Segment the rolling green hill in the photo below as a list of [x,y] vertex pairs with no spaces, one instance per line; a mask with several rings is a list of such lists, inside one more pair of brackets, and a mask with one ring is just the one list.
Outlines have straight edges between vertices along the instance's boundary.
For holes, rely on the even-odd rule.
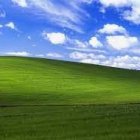
[[43,59],[27,58],[5,57],[0,57],[0,85],[1,105],[22,104],[42,104],[40,105],[57,104],[88,104],[125,103],[129,102],[134,103],[140,101],[140,71],[134,71],[119,69],[105,67],[93,65],[73,63]]
[[140,72],[138,71],[120,69],[94,65],[76,63],[34,58],[10,57],[0,57],[0,139],[5,140],[64,140],[119,140],[140,139],[140,117],[139,119],[140,111]]

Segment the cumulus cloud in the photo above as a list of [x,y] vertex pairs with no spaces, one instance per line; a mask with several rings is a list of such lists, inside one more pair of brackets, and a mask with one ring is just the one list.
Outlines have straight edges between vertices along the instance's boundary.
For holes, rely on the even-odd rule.
[[98,39],[97,37],[93,37],[89,40],[89,44],[94,48],[102,47],[103,45]]
[[130,4],[128,1],[130,0],[100,0],[100,3],[104,5],[103,6],[107,7],[111,6],[118,7],[123,7]]
[[77,60],[83,59],[87,59],[87,57],[88,57],[86,53],[76,51],[71,53],[70,53],[69,57],[72,59],[77,59],[75,60],[79,59]]
[[27,5],[28,5],[26,0],[13,0],[11,1],[19,6],[23,7],[27,7]]
[[94,37],[91,37],[89,41],[82,41],[78,39],[73,39],[67,38],[67,42],[69,47],[67,48],[70,49],[76,50],[87,51],[92,51],[90,52],[95,51],[92,49],[99,49],[104,45],[97,39],[99,38],[92,36]]
[[113,56],[109,55],[111,56],[104,55],[102,54],[88,53],[83,53],[82,51],[82,53],[78,51],[76,51],[69,54],[69,56],[70,58],[79,62],[92,64],[96,64],[101,65],[113,67],[123,68],[130,69],[136,69],[140,70],[140,57],[138,56],[125,55]]
[[35,56],[35,57],[44,58],[45,58],[45,55],[43,54],[38,54],[36,55]]
[[75,52],[70,53],[70,55],[69,55],[71,59],[82,60],[95,59],[95,58],[98,59],[102,60],[106,58],[105,55],[99,54],[90,53],[86,53],[78,51],[73,51]]
[[104,64],[110,66],[122,68],[135,69],[140,69],[139,65],[140,63],[140,57],[136,56],[133,56],[125,55],[123,56],[119,56],[110,58],[110,59],[105,61]]
[[108,44],[113,48],[117,50],[120,50],[129,48],[133,46],[133,47],[137,45],[138,43],[139,42],[137,37],[126,36],[122,35],[117,35],[113,36],[107,36],[106,39]]
[[18,32],[18,30],[15,25],[14,22],[9,22],[5,24],[4,25],[0,24],[0,28],[4,28],[5,27],[13,30],[17,30]]
[[133,10],[128,10],[123,13],[124,18],[127,20],[132,22],[136,24],[140,24],[140,3],[138,7],[138,4],[137,6],[133,6],[132,9]]
[[25,51],[21,52],[9,52],[5,53],[5,55],[12,56],[22,56],[26,57],[31,55],[31,54]]
[[17,30],[16,26],[15,26],[14,22],[10,22],[6,24],[5,23],[5,27],[9,28],[13,30]]
[[98,31],[99,33],[104,34],[119,34],[117,33],[123,34],[127,34],[127,32],[125,28],[116,24],[107,24],[105,25],[104,26],[104,27]]
[[51,53],[47,53],[46,56],[52,58],[63,58],[63,55],[59,53],[53,52],[49,52]]
[[58,32],[54,33],[56,32],[50,33],[44,31],[42,34],[42,35],[45,40],[49,40],[51,43],[56,45],[59,44],[64,44],[66,42],[66,38],[65,34]]
[[135,24],[140,24],[140,1],[138,0],[101,0],[99,1],[105,8],[109,7],[113,7],[120,8],[127,7],[130,9],[128,10],[123,10],[122,14],[124,18],[125,19],[134,23]]

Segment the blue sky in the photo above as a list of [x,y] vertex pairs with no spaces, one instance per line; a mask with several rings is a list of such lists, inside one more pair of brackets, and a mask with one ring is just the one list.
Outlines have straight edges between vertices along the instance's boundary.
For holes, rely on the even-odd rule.
[[66,60],[71,61],[75,61],[85,63],[90,63],[109,66],[124,68],[135,69],[140,69],[140,0],[69,0],[14,0],[0,0],[0,55],[7,55],[37,57]]

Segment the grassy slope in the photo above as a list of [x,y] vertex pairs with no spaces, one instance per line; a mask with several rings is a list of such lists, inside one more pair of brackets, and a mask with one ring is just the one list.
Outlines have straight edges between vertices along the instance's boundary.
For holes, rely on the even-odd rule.
[[140,102],[140,90],[139,86],[140,82],[140,72],[125,70],[104,67],[100,66],[80,64],[49,60],[28,58],[16,58],[4,57],[0,59],[0,90],[1,104],[46,104],[92,104],[113,103]]
[[90,140],[94,139],[109,140],[140,139],[140,127],[139,129],[140,122],[139,116],[140,114],[140,104],[129,104],[132,103],[140,103],[140,72],[136,71],[125,70],[92,65],[80,64],[49,60],[29,58],[7,57],[1,57],[0,60],[0,130],[0,139],[5,140],[29,140],[33,139],[40,140],[83,140]]

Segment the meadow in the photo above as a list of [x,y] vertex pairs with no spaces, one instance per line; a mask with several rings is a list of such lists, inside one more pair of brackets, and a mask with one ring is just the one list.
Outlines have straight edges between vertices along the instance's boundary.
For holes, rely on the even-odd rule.
[[101,140],[135,140],[140,139],[140,89],[140,71],[122,69],[86,64],[77,63],[35,58],[9,57],[0,57],[0,139],[3,140],[77,140],[94,140],[92,139]]

